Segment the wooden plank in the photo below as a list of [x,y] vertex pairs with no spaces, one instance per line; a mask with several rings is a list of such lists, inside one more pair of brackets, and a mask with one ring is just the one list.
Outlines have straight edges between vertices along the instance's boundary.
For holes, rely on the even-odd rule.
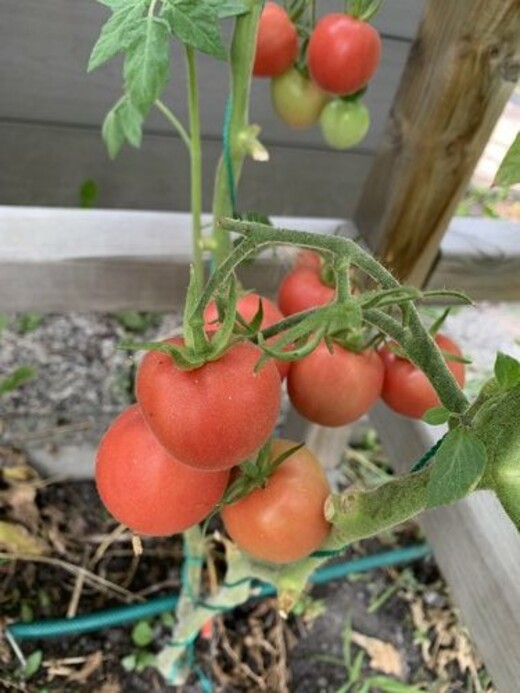
[[[131,212],[96,210],[77,210],[0,207],[0,310],[11,311],[35,310],[45,312],[79,310],[109,311],[126,308],[141,310],[175,310],[183,303],[187,284],[191,242],[189,216],[185,214],[171,214],[156,212]],[[274,294],[284,271],[283,252],[276,259],[268,252],[263,259],[242,269],[241,275],[248,286],[256,287],[269,295]],[[277,221],[297,228],[332,234],[343,223],[332,219],[325,220],[284,218]]]
[[[187,155],[184,146],[178,138],[155,135],[146,136],[141,150],[125,149],[115,162],[109,162],[98,132],[91,129],[0,123],[0,204],[56,206],[78,206],[79,190],[83,180],[94,179],[99,189],[98,206],[106,208],[167,209],[188,210],[190,197]],[[365,176],[370,168],[371,156],[361,152],[344,153],[273,145],[270,149],[271,161],[269,165],[247,161],[239,190],[239,204],[242,211],[261,211],[268,214],[315,216],[342,216],[353,210]],[[215,166],[221,150],[220,141],[205,140],[203,147],[203,199],[205,208],[210,209]],[[317,171],[320,183],[319,190],[316,185]]]
[[426,286],[429,289],[439,289],[447,287],[464,291],[475,301],[483,300],[492,301],[520,301],[520,229],[518,223],[507,221],[491,221],[487,219],[461,218],[455,217],[450,224],[448,233],[443,239],[438,260]]
[[[111,310],[124,308],[168,310],[184,296],[191,243],[189,215],[180,213],[42,208],[0,207],[0,310]],[[504,221],[455,218],[442,244],[440,260],[427,288],[453,288],[465,291],[475,300],[520,300],[520,236],[517,225]],[[283,251],[275,259],[268,255],[262,261],[244,269],[246,283],[272,295],[285,269]],[[338,219],[307,219],[299,217],[279,219],[281,224],[330,234],[340,226],[354,236],[356,232],[349,224]]]
[[[89,54],[108,10],[93,0],[52,0],[43,4],[38,0],[26,0],[22,3],[11,0],[3,0],[0,32],[0,118],[15,121],[83,125],[99,128],[106,112],[119,97],[121,88],[121,62],[117,60],[87,76],[86,69]],[[401,0],[395,8],[385,9],[378,20],[383,31],[387,26],[397,38],[384,38],[384,59],[367,95],[367,102],[373,114],[371,132],[363,144],[363,150],[373,150],[382,133],[391,101],[397,87],[410,45],[409,38],[414,34],[419,20],[422,1]],[[267,144],[287,143],[291,146],[310,146],[325,149],[318,127],[303,131],[292,131],[278,120],[270,105],[269,80],[255,80],[251,106],[252,118],[262,126],[264,139]],[[204,135],[210,138],[220,138],[228,86],[228,70],[226,64],[201,55],[199,61]],[[179,46],[172,53],[172,83],[165,94],[165,101],[173,105],[182,121],[187,122],[184,70],[184,58]],[[160,113],[152,113],[146,127],[152,132],[168,133],[171,128]],[[336,6],[333,1],[324,4],[323,10]]]
[[[463,613],[464,619],[497,689],[506,693],[517,691],[520,678],[520,660],[518,656],[520,640],[520,582],[517,577],[520,561],[520,536],[494,496],[488,492],[479,492],[457,503],[423,513],[420,517],[420,523],[434,552],[436,560],[450,587],[450,592]],[[383,403],[371,411],[370,417],[380,436],[385,450],[398,471],[403,471],[420,458],[443,433],[438,429],[433,429],[419,422],[415,422],[393,413]]]
[[419,286],[430,272],[441,239],[496,122],[515,85],[520,65],[520,5],[518,0],[429,0],[419,34],[412,48],[382,145],[376,156],[354,218],[368,244],[401,277]]

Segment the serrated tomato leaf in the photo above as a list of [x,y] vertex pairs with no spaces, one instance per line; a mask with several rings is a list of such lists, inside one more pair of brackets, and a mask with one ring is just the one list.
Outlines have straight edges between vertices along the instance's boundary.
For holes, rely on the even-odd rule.
[[113,159],[117,156],[125,140],[125,135],[119,118],[117,114],[117,106],[109,111],[104,120],[102,127],[102,137],[108,152],[110,158]]
[[217,13],[220,19],[236,16],[247,13],[248,9],[246,5],[239,0],[206,0],[206,4],[212,5]]
[[113,13],[102,28],[99,38],[94,46],[89,59],[87,71],[91,72],[112,58],[118,53],[126,51],[134,38],[134,34],[139,28],[143,18],[146,6],[146,0],[134,0],[122,2],[118,0],[118,2],[104,3],[113,9]]
[[493,185],[505,187],[509,187],[520,183],[520,133],[518,133],[514,141],[507,152],[496,174]]
[[171,33],[179,39],[182,43],[219,59],[225,59],[227,55],[220,32],[219,15],[216,8],[206,3],[196,2],[189,0],[168,0],[168,4],[162,16],[169,25]]
[[132,102],[140,111],[144,115],[159,96],[164,88],[168,79],[169,72],[170,50],[168,26],[163,20],[149,15],[140,25],[134,34],[132,43],[127,52],[124,65],[125,88]]
[[438,451],[431,466],[430,478],[427,487],[427,506],[431,507],[451,503],[462,498],[475,489],[484,471],[487,458],[486,448],[480,439],[472,432],[463,428],[458,428],[449,432]]
[[496,357],[494,368],[495,377],[498,383],[503,390],[510,390],[520,383],[520,362],[514,358],[506,354],[499,352]]

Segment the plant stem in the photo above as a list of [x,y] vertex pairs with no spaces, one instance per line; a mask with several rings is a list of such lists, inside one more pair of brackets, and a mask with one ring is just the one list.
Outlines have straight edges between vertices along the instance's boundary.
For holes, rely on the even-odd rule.
[[188,98],[191,139],[190,143],[191,201],[192,223],[193,263],[197,285],[202,288],[204,281],[204,274],[202,240],[202,165],[201,146],[199,101],[195,53],[192,47],[186,45],[186,54],[188,81]]
[[161,100],[157,99],[155,102],[155,105],[159,111],[161,111],[166,118],[178,133],[188,149],[188,151],[191,151],[191,141],[189,136],[186,130],[180,121],[177,117]]
[[[249,12],[237,17],[231,47],[231,111],[229,117],[228,129],[229,153],[235,186],[238,182],[246,152],[240,144],[240,134],[244,132],[248,126],[249,116],[249,99],[258,25],[262,7],[261,0],[248,0],[244,4],[248,6]],[[232,196],[234,192],[229,189],[228,173],[226,167],[225,152],[219,162],[216,174],[213,205],[214,220],[224,216],[232,216],[235,211],[232,207]],[[230,234],[214,222],[212,237],[214,244],[213,255],[217,266],[222,263],[232,248]]]

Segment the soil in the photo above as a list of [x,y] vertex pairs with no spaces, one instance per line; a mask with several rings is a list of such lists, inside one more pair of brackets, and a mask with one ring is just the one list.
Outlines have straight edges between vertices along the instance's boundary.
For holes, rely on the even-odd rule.
[[[182,551],[179,539],[145,540],[143,555],[135,556],[129,534],[112,535],[117,526],[102,508],[91,480],[71,481],[52,477],[44,482],[32,469],[42,469],[49,460],[60,460],[62,451],[83,450],[87,464],[77,476],[89,476],[95,447],[107,423],[131,400],[135,360],[115,347],[124,338],[146,339],[171,332],[177,324],[176,316],[144,316],[136,331],[128,315],[71,315],[7,316],[1,335],[0,380],[16,368],[28,364],[37,370],[34,378],[0,399],[0,425],[4,426],[0,451],[0,521],[23,525],[30,536],[46,543],[48,562],[0,557],[0,624],[88,613],[141,597],[149,598],[178,590]],[[206,676],[216,691],[266,690],[307,692],[348,690],[357,691],[493,691],[493,687],[454,608],[432,557],[410,565],[375,570],[313,588],[297,614],[282,620],[273,598],[252,602],[228,615],[214,617],[211,637],[197,640],[194,662],[198,667],[179,691],[207,691]],[[19,643],[25,659],[39,650],[43,660],[30,678],[24,680],[20,663],[7,640],[0,640],[0,690],[126,692],[179,690],[166,684],[154,666],[142,667],[168,641],[171,631],[171,615],[150,620],[151,642],[144,645],[132,625],[73,637]],[[499,310],[483,305],[449,319],[449,332],[469,346],[480,379],[492,368],[490,353],[500,349],[519,355],[510,333],[520,334],[519,306],[504,306]],[[358,556],[421,541],[416,525],[409,524],[389,534],[351,547],[346,556]],[[382,452],[372,438],[356,452],[385,468]],[[354,461],[346,455],[334,479],[351,478]],[[78,579],[77,567],[82,567],[109,582]],[[113,584],[129,591],[127,597],[115,593]]]

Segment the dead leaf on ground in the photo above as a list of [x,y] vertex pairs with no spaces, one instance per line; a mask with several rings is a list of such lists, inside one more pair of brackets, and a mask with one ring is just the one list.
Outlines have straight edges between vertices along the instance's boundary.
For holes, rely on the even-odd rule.
[[352,630],[351,641],[366,651],[370,658],[370,664],[371,668],[386,674],[402,679],[403,675],[403,664],[401,655],[397,649],[390,643],[375,638],[369,637]]
[[121,693],[121,687],[119,683],[115,679],[111,678],[104,683],[97,691],[96,693]]
[[18,554],[42,555],[49,552],[49,547],[41,538],[31,535],[26,528],[20,525],[3,521],[0,521],[0,548],[6,549],[9,553]]

